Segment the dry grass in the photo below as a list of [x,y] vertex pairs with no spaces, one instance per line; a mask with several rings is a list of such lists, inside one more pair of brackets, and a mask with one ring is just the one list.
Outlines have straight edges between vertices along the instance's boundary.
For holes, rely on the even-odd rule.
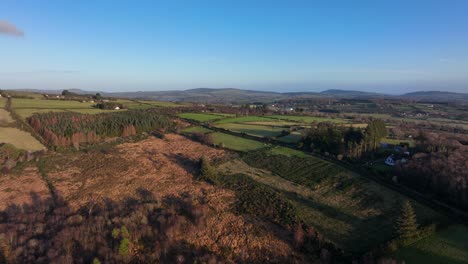
[[6,126],[14,122],[14,121],[9,112],[4,109],[1,109],[0,107],[0,126]]
[[203,182],[194,180],[194,176],[197,171],[197,163],[202,154],[210,159],[222,158],[225,154],[223,150],[215,149],[192,141],[178,135],[170,134],[163,139],[151,138],[135,143],[129,143],[121,144],[105,153],[95,151],[88,153],[71,154],[51,157],[46,164],[46,170],[58,193],[62,197],[73,207],[77,208],[88,202],[107,198],[117,201],[130,197],[136,198],[140,189],[148,191],[158,200],[173,196],[181,197],[185,194],[190,194],[193,199],[202,199],[207,202],[210,209],[207,215],[206,224],[202,229],[184,235],[180,238],[189,244],[200,248],[204,247],[213,252],[227,252],[233,256],[244,253],[252,255],[259,255],[264,254],[283,257],[296,256],[293,249],[288,243],[288,238],[280,238],[272,231],[278,228],[255,219],[251,219],[234,214],[231,209],[234,203],[235,197],[233,192],[218,188]]
[[0,175],[0,211],[11,205],[17,205],[30,204],[34,203],[34,199],[39,198],[43,200],[50,197],[50,193],[47,187],[40,177],[36,167],[27,167],[19,174],[14,174]]
[[16,148],[26,150],[35,151],[44,150],[45,148],[40,142],[28,133],[24,131],[20,130],[16,128],[6,127],[0,127],[0,143],[9,143],[15,146]]

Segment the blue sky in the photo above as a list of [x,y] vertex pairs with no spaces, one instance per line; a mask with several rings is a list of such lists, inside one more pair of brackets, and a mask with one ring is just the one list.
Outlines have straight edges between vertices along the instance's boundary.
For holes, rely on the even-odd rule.
[[233,87],[247,89],[282,91],[319,91],[327,89],[356,89],[375,92],[398,93],[419,90],[438,90],[468,92],[468,1],[410,1],[404,0],[380,1],[183,1],[40,1],[2,0],[0,6],[0,89],[30,88],[43,89],[65,89],[74,88],[105,91],[166,90],[204,87]]

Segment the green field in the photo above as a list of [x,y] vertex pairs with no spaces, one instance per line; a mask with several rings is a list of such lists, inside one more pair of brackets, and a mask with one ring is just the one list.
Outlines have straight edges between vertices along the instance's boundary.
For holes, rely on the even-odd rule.
[[240,133],[245,133],[251,135],[262,137],[275,137],[280,135],[283,129],[284,128],[267,126],[255,125],[251,125],[247,123],[241,123],[243,124],[235,123],[223,123],[225,124],[220,124],[215,126],[217,127]]
[[[87,102],[84,103],[76,101],[56,100],[34,99],[28,99],[16,98],[12,99],[12,103],[14,110],[21,118],[25,119],[35,113],[58,112],[62,112],[66,111],[73,112],[77,112],[87,114],[94,114],[111,112],[120,111],[125,111],[125,109],[121,110],[106,110],[102,109],[94,108],[95,103]],[[116,101],[124,104],[127,103],[134,103],[131,101],[121,100],[123,101]]]
[[302,136],[300,132],[296,131],[286,136],[280,137],[277,139],[280,141],[288,143],[295,143],[299,142],[302,138]]
[[277,146],[273,147],[269,150],[270,155],[271,154],[276,155],[295,156],[300,157],[304,157],[309,156],[304,153],[304,152],[297,150],[289,148]]
[[263,143],[257,141],[234,136],[219,132],[212,133],[215,144],[219,145],[219,144],[223,143],[225,148],[243,152],[248,151],[256,150],[258,149],[265,148],[267,145]]
[[211,121],[223,118],[222,116],[209,114],[199,113],[181,113],[177,115],[182,118],[203,122]]
[[26,132],[16,128],[4,127],[0,127],[0,143],[9,143],[16,147],[16,148],[25,150],[36,151],[45,149],[45,147],[36,139]]
[[414,141],[412,140],[399,139],[383,138],[381,141],[381,143],[383,143],[395,145],[400,145],[402,143],[406,143],[410,145],[410,146],[414,146]]
[[212,130],[199,126],[193,126],[195,127],[190,127],[183,130],[182,132],[185,133],[190,133],[199,132],[206,133],[213,132]]
[[238,117],[222,119],[214,123],[217,124],[236,123],[254,122],[265,121],[270,122],[274,121],[273,119],[265,117],[259,116],[245,116],[241,117]]
[[317,117],[311,116],[301,116],[281,115],[273,115],[267,117],[283,120],[289,120],[302,123],[323,122],[329,122],[342,124],[343,123],[348,123],[349,121],[344,119],[336,118]]
[[91,109],[95,103],[88,102],[84,102],[60,100],[56,100],[34,99],[28,99],[16,98],[12,100],[12,104],[13,108],[17,109],[21,108],[36,109],[82,109],[87,108]]
[[450,263],[457,264],[468,263],[468,227],[463,225],[454,225],[433,235],[401,249],[395,253],[394,257],[398,259],[404,260],[408,263],[420,263],[431,264]]
[[181,133],[188,134],[196,132],[207,133],[211,133],[213,138],[214,144],[218,145],[223,144],[224,148],[233,150],[238,151],[250,151],[259,149],[267,147],[267,145],[263,143],[257,141],[231,135],[220,132],[215,132],[209,129],[198,126],[190,127],[183,130]]

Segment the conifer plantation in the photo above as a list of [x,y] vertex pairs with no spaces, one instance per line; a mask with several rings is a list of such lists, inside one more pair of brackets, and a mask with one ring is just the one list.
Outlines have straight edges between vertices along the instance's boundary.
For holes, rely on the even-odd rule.
[[173,122],[165,115],[157,111],[133,110],[131,111],[119,112],[93,115],[67,112],[59,112],[37,113],[28,118],[28,122],[31,126],[46,142],[49,146],[70,146],[77,143],[93,143],[101,141],[108,137],[126,137],[134,135],[138,133],[159,130],[165,131],[173,128]]

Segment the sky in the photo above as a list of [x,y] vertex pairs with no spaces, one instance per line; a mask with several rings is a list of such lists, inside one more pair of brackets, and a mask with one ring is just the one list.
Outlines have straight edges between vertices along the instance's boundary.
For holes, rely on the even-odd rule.
[[0,5],[0,89],[79,89],[95,91],[131,91],[188,89],[201,87],[218,88],[235,88],[284,92],[299,91],[320,91],[328,89],[350,89],[394,94],[424,90],[468,92],[468,0],[421,1],[417,0],[367,1],[362,0],[324,1],[241,1],[176,1],[85,1],[53,0],[43,1],[1,0]]

